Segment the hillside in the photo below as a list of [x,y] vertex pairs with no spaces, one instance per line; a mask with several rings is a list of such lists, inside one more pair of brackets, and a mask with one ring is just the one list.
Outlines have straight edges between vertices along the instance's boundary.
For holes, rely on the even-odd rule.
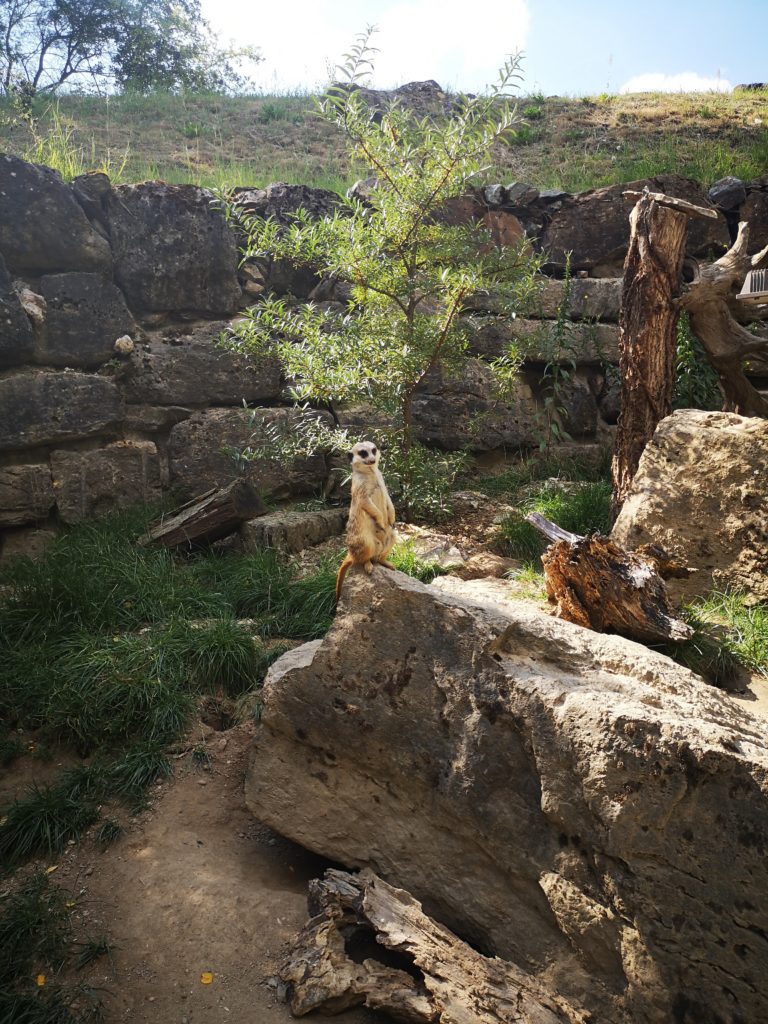
[[[66,178],[93,168],[107,170],[115,183],[153,178],[211,186],[260,185],[279,180],[343,190],[366,169],[351,167],[336,132],[315,117],[310,96],[158,96],[62,96],[56,104],[40,101],[33,126],[13,118],[8,106],[0,106],[0,149],[60,168]],[[571,98],[534,96],[522,97],[518,108],[525,119],[512,146],[498,152],[486,180],[527,180],[541,189],[554,188],[575,191],[672,171],[709,184],[729,174],[749,180],[768,172],[768,91],[722,94],[649,94]]]

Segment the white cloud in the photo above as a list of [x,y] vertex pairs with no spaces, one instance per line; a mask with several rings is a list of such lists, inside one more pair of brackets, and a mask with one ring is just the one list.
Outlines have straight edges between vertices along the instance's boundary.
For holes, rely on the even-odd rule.
[[647,73],[633,77],[623,85],[619,91],[623,94],[645,92],[731,92],[733,87],[729,81],[719,77],[707,78],[695,72],[683,72],[678,74],[671,75],[662,73]]
[[255,69],[258,86],[268,91],[324,86],[329,81],[329,74],[365,26],[372,23],[379,29],[373,41],[380,51],[375,60],[374,87],[386,88],[412,80],[436,79],[442,86],[476,92],[496,80],[496,73],[508,55],[524,47],[530,22],[527,0],[485,0],[482,11],[483,30],[479,32],[463,0],[359,0],[354,6],[340,0],[293,0],[289,3],[264,5],[251,18],[243,13],[248,7],[240,0],[202,0],[203,14],[223,40],[259,47],[265,60]]

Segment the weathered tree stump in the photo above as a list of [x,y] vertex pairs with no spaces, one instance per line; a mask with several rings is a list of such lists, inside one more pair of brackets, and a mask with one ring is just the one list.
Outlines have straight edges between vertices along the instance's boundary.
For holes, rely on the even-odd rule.
[[740,222],[736,240],[727,253],[713,264],[702,269],[697,279],[688,286],[680,302],[680,308],[689,312],[691,327],[703,346],[710,362],[719,375],[719,382],[724,395],[724,410],[748,416],[768,417],[768,403],[745,377],[743,370],[745,361],[751,356],[761,355],[768,356],[768,340],[756,337],[734,320],[733,311],[737,311],[740,304],[736,296],[749,270],[757,268],[768,259],[768,246],[754,256],[748,256],[749,227],[746,222]]
[[237,479],[224,488],[211,490],[197,497],[151,526],[144,537],[139,542],[143,545],[157,543],[170,548],[211,542],[235,531],[244,521],[266,513],[267,508],[258,493],[244,479]]
[[617,515],[627,496],[641,456],[659,421],[671,413],[675,373],[676,329],[679,312],[677,301],[682,285],[682,273],[688,218],[692,216],[717,217],[716,210],[696,206],[686,201],[647,191],[624,193],[625,197],[639,199],[630,215],[630,240],[624,268],[620,330],[621,405],[613,456],[613,516]]
[[[323,879],[310,882],[310,912],[314,915],[301,932],[294,949],[279,971],[294,1016],[302,1016],[315,1010],[332,1016],[358,1004],[384,1011],[397,1021],[423,1024],[583,1024],[585,1016],[562,999],[547,992],[537,980],[513,964],[498,958],[484,957],[424,914],[419,903],[405,891],[390,886],[367,868],[356,875],[330,868]],[[354,958],[347,952],[346,943],[355,946],[359,954]]]
[[647,643],[690,640],[692,628],[672,615],[664,579],[687,574],[687,570],[670,559],[661,548],[648,548],[629,553],[606,537],[598,535],[584,537],[564,531],[537,513],[531,513],[525,518],[553,542],[541,560],[544,566],[547,594],[550,602],[556,604],[558,617],[598,632],[614,633]]

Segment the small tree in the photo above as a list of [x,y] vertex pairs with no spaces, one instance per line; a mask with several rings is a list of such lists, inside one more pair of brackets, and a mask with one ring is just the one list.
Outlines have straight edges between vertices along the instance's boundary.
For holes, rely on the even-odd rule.
[[[413,399],[437,364],[456,368],[467,350],[468,326],[464,313],[472,296],[493,289],[495,308],[508,316],[531,291],[536,260],[524,245],[506,249],[494,244],[489,228],[477,223],[452,224],[445,214],[447,201],[466,194],[494,146],[511,135],[518,120],[508,95],[518,77],[519,58],[507,60],[496,84],[483,96],[459,99],[452,117],[419,117],[394,101],[383,113],[368,106],[356,87],[373,66],[369,29],[358,41],[339,70],[345,81],[329,89],[318,105],[319,116],[341,129],[355,160],[369,166],[377,179],[369,202],[347,198],[333,216],[315,222],[301,209],[287,228],[270,219],[240,218],[248,236],[245,258],[273,256],[349,283],[352,297],[344,314],[270,297],[249,311],[245,319],[232,327],[229,344],[251,352],[278,351],[297,402],[327,408],[364,403],[374,410],[376,420],[388,422],[388,473],[393,476],[407,508],[424,507],[439,478],[447,483],[456,468],[456,458],[428,453],[415,441]],[[326,430],[315,416],[292,439],[291,451],[297,453],[303,443],[336,447],[350,443],[345,432]],[[499,384],[508,383],[518,364],[513,353],[493,364]]]

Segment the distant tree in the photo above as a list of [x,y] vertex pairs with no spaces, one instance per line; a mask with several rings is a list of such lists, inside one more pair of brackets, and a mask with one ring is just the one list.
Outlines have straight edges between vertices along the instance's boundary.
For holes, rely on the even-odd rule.
[[237,66],[241,59],[256,61],[259,55],[251,48],[228,50],[221,47],[201,14],[200,0],[0,0],[0,93],[29,98],[40,92],[53,93],[64,84],[91,85],[104,90],[115,86],[144,92],[155,88],[171,90],[187,89],[218,91],[241,88],[245,81]]

